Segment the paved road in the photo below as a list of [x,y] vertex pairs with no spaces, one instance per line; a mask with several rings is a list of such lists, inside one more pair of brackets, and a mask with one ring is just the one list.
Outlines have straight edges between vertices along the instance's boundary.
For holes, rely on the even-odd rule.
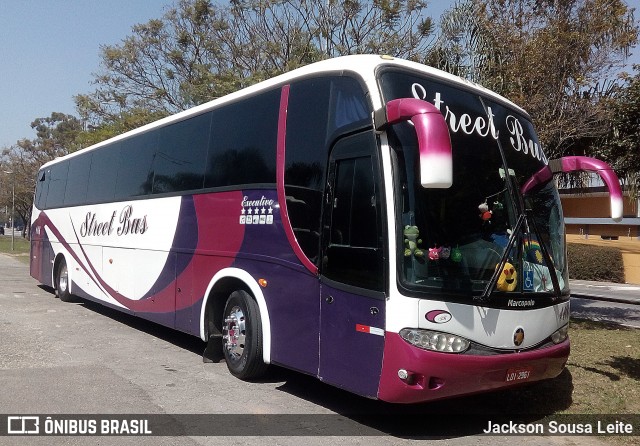
[[599,299],[589,299],[572,297],[571,302],[571,313],[572,317],[605,322],[609,322],[635,328],[640,328],[640,305]]
[[615,323],[640,329],[640,285],[606,283],[574,280],[570,284],[572,293],[571,306],[571,313],[574,317]]
[[[225,363],[205,364],[200,357],[204,346],[199,339],[166,330],[156,325],[89,303],[68,304],[55,299],[51,290],[40,287],[28,275],[26,266],[7,256],[0,255],[0,413],[7,415],[44,414],[142,414],[146,416],[172,414],[179,428],[189,428],[177,414],[219,414],[210,421],[220,424],[221,432],[238,434],[230,438],[220,436],[162,437],[0,437],[0,445],[82,445],[87,444],[180,445],[221,444],[248,445],[270,443],[285,445],[343,444],[348,445],[426,444],[469,445],[512,445],[513,437],[480,436],[481,429],[469,426],[470,413],[491,413],[495,408],[491,394],[420,406],[394,406],[364,399],[325,385],[313,378],[274,367],[266,379],[250,383],[239,381],[228,374]],[[435,413],[450,414],[450,419],[460,423],[460,430],[442,439],[416,439],[411,430],[404,431],[394,424],[405,416],[420,426],[429,426],[430,430],[418,432],[438,433],[438,427],[432,420]],[[564,445],[576,444],[576,437],[518,437],[518,443],[532,446],[553,444]],[[253,418],[248,420],[236,416],[220,417],[220,414],[291,414],[289,418]],[[257,436],[244,436],[242,432],[256,433],[256,425],[267,425],[267,433],[282,435],[267,439]],[[600,438],[580,438],[580,445],[601,445]],[[330,436],[289,436],[308,432],[320,432]],[[193,423],[201,423],[201,419],[193,418]]]
[[570,285],[572,296],[589,299],[640,305],[640,285],[628,284],[619,284],[598,282],[578,280],[571,280]]

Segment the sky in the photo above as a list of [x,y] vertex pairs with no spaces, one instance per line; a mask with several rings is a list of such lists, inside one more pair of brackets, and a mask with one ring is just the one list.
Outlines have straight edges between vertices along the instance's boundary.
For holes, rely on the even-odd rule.
[[[130,34],[133,26],[162,16],[172,4],[173,0],[0,0],[0,148],[7,147],[24,138],[35,139],[35,133],[29,124],[36,118],[49,116],[53,111],[77,115],[73,99],[75,95],[92,92],[93,74],[99,72],[100,46],[118,44]],[[430,0],[428,13],[436,22],[443,11],[453,4],[454,0]],[[640,17],[640,0],[627,0],[628,4],[636,9],[636,17]],[[640,47],[632,55],[633,63],[640,63]]]

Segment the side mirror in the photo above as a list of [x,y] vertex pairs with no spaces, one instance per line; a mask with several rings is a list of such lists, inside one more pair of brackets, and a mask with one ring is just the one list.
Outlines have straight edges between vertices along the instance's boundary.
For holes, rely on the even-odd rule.
[[595,172],[600,176],[609,190],[611,211],[611,217],[614,221],[618,221],[622,220],[623,208],[622,193],[618,177],[610,166],[606,163],[598,159],[580,156],[569,156],[558,159],[550,160],[548,165],[542,168],[531,177],[527,181],[520,189],[523,195],[541,185],[543,185],[550,181],[556,173],[564,173],[584,171]]
[[384,109],[377,113],[375,117],[377,129],[400,122],[409,121],[413,123],[417,134],[420,158],[420,182],[423,188],[449,188],[452,184],[452,150],[448,126],[440,111],[433,105],[425,101],[413,98],[404,98],[389,101]]

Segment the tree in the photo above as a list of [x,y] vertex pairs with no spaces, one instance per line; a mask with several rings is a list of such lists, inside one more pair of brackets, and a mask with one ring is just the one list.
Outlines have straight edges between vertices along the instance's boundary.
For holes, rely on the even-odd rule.
[[538,129],[539,136],[550,158],[569,154],[584,154],[587,147],[606,132],[610,112],[604,99],[610,96],[616,84],[614,75],[637,40],[638,28],[631,9],[621,0],[466,0],[456,5],[443,19],[441,36],[436,49],[429,58],[432,63],[468,78],[504,95],[529,111]]
[[27,140],[22,140],[16,145],[3,150],[2,155],[0,178],[2,185],[0,189],[0,200],[3,210],[11,210],[15,199],[15,212],[20,218],[13,217],[17,227],[19,221],[26,222],[25,230],[30,221],[32,201],[35,188],[35,177],[37,170],[37,164],[34,159],[30,154],[21,150],[20,145],[27,144]]
[[3,207],[11,208],[13,197],[13,191],[15,187],[15,212],[25,224],[25,233],[30,220],[37,171],[44,163],[79,149],[78,137],[83,129],[81,121],[72,115],[55,112],[48,117],[35,119],[30,125],[36,132],[36,138],[32,140],[22,139],[10,147],[3,149],[0,155],[0,164],[2,168],[0,174],[3,185],[0,196],[0,203]]
[[624,181],[633,200],[638,200],[640,188],[640,65],[634,65],[635,75],[626,75],[622,76],[624,84],[616,87],[608,103],[611,109],[611,119],[608,124],[608,131],[593,147],[594,156],[598,156],[609,163]]
[[417,60],[429,47],[432,34],[431,20],[426,14],[426,2],[422,0],[375,0],[371,3],[352,0],[331,0],[319,2],[314,0],[231,0],[227,6],[220,6],[208,0],[181,0],[162,17],[134,27],[131,34],[119,44],[102,47],[101,73],[95,75],[96,91],[75,97],[81,117],[94,129],[102,125],[115,125],[133,111],[142,118],[141,110],[148,113],[148,121],[162,114],[171,114],[219,97],[262,80],[312,62],[333,56],[365,52],[378,52]]

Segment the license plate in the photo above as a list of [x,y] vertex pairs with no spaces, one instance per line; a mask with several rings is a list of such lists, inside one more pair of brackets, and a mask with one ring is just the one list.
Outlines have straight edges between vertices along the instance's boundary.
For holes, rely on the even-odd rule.
[[524,367],[518,368],[508,369],[505,378],[505,382],[516,382],[527,381],[531,377],[532,371],[532,367]]

